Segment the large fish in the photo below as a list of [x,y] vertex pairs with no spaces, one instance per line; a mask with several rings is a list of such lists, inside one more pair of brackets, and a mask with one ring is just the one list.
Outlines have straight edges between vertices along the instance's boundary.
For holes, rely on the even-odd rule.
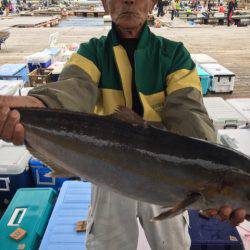
[[202,140],[177,135],[157,128],[152,124],[146,122],[132,112],[125,108],[120,107],[115,114],[106,116],[48,109],[18,109],[21,115],[21,121],[25,128],[25,144],[31,153],[53,169],[55,175],[80,176],[85,178],[93,183],[137,200],[173,208],[157,217],[156,220],[177,214],[188,208],[201,209],[220,206],[226,204],[236,207],[244,207],[250,215],[250,158],[232,149]]

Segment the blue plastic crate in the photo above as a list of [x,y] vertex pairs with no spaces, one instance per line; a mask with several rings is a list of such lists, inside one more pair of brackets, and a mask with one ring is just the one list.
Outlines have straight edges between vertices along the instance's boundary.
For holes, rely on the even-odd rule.
[[27,68],[25,64],[5,64],[1,66],[0,67],[0,80],[12,80],[10,79],[17,80],[23,80],[24,82],[28,82],[28,72]]
[[210,74],[205,71],[200,67],[198,65],[196,66],[200,80],[202,87],[202,91],[203,95],[206,95],[210,87],[211,82],[211,78]]
[[236,228],[231,226],[228,222],[222,222],[215,218],[211,218],[207,219],[199,215],[198,211],[193,210],[189,210],[189,215],[190,223],[189,232],[191,239],[191,250],[244,250],[243,244],[238,232]]
[[[57,194],[54,190],[49,188],[45,189],[29,188],[22,188],[17,191],[15,195],[0,221],[0,226],[1,230],[0,237],[0,250],[11,250],[18,249],[37,250],[39,246],[44,233],[52,211],[54,206],[55,201]],[[21,228],[28,233],[22,239],[18,240],[11,239],[9,235],[14,232],[17,228]]]
[[76,232],[76,222],[86,220],[91,196],[91,184],[87,182],[73,181],[65,181],[62,187],[45,233],[41,244],[39,250],[53,250],[57,249],[72,250],[85,250],[85,232]]
[[54,189],[57,191],[59,191],[65,181],[69,180],[70,179],[64,178],[53,178],[43,176],[51,172],[51,169],[45,166],[39,161],[33,158],[31,158],[29,162],[29,166],[30,166],[34,182],[36,187],[49,187]]

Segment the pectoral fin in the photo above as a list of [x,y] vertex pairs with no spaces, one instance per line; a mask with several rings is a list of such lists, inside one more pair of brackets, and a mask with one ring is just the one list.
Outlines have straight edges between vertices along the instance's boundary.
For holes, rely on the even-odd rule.
[[162,213],[159,215],[153,218],[151,221],[160,221],[164,219],[173,217],[183,212],[189,206],[199,200],[203,198],[202,194],[198,193],[191,193],[182,201],[174,207],[167,211]]

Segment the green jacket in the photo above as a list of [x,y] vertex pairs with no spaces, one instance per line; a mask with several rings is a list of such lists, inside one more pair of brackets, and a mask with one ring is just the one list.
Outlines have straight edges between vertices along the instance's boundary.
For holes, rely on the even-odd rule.
[[[167,128],[172,131],[181,134],[202,138],[206,138],[213,141],[215,140],[215,135],[213,126],[208,116],[203,104],[200,83],[195,66],[183,44],[175,42],[155,36],[146,25],[141,34],[138,46],[135,53],[135,82],[144,111],[144,119],[151,121],[162,121]],[[29,94],[38,98],[44,102],[48,107],[69,109],[74,111],[95,112],[101,115],[112,114],[118,105],[122,105],[132,108],[132,95],[131,91],[132,79],[132,68],[125,50],[118,42],[117,35],[113,28],[107,36],[99,39],[92,39],[87,43],[81,44],[79,51],[73,55],[64,69],[57,83],[52,83],[34,89]]]

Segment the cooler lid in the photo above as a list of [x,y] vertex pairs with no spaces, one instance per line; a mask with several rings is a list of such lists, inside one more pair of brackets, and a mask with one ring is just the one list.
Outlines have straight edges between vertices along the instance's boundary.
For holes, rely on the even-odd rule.
[[224,130],[218,130],[218,135],[221,142],[223,144],[241,152],[249,156],[250,158],[250,130],[248,129],[228,129]]
[[248,123],[250,123],[250,98],[237,98],[235,99],[227,99],[228,104],[229,103],[240,113],[247,119]]
[[25,147],[26,146],[14,146],[13,144],[4,142],[2,141],[0,145],[0,175],[7,175],[5,174],[13,175],[22,173],[28,165],[29,160],[31,156],[30,154]]
[[35,64],[45,63],[51,60],[51,55],[47,54],[48,53],[39,52],[34,54],[33,54],[29,56],[26,58],[28,63],[37,63]]
[[194,61],[195,62],[199,64],[210,63],[217,63],[217,61],[213,58],[209,56],[206,54],[191,54],[191,57]]
[[209,73],[208,73],[200,67],[198,65],[196,66],[198,74],[200,77],[210,77]]
[[27,66],[24,64],[5,64],[1,66],[0,67],[0,76],[13,76],[19,72],[21,70]]
[[207,63],[209,64],[204,64],[200,65],[203,69],[211,75],[214,76],[235,76],[235,74],[223,66],[219,64],[216,63],[212,64],[213,63]]
[[209,116],[214,122],[219,123],[227,124],[228,123],[232,124],[236,123],[235,125],[239,126],[243,126],[247,124],[247,121],[245,117],[244,117],[235,109],[228,103],[220,97],[205,97],[204,99],[203,97],[204,104],[207,110]]
[[60,49],[58,48],[48,48],[50,49],[46,49],[41,52],[49,55],[54,56],[58,55],[60,53]]

